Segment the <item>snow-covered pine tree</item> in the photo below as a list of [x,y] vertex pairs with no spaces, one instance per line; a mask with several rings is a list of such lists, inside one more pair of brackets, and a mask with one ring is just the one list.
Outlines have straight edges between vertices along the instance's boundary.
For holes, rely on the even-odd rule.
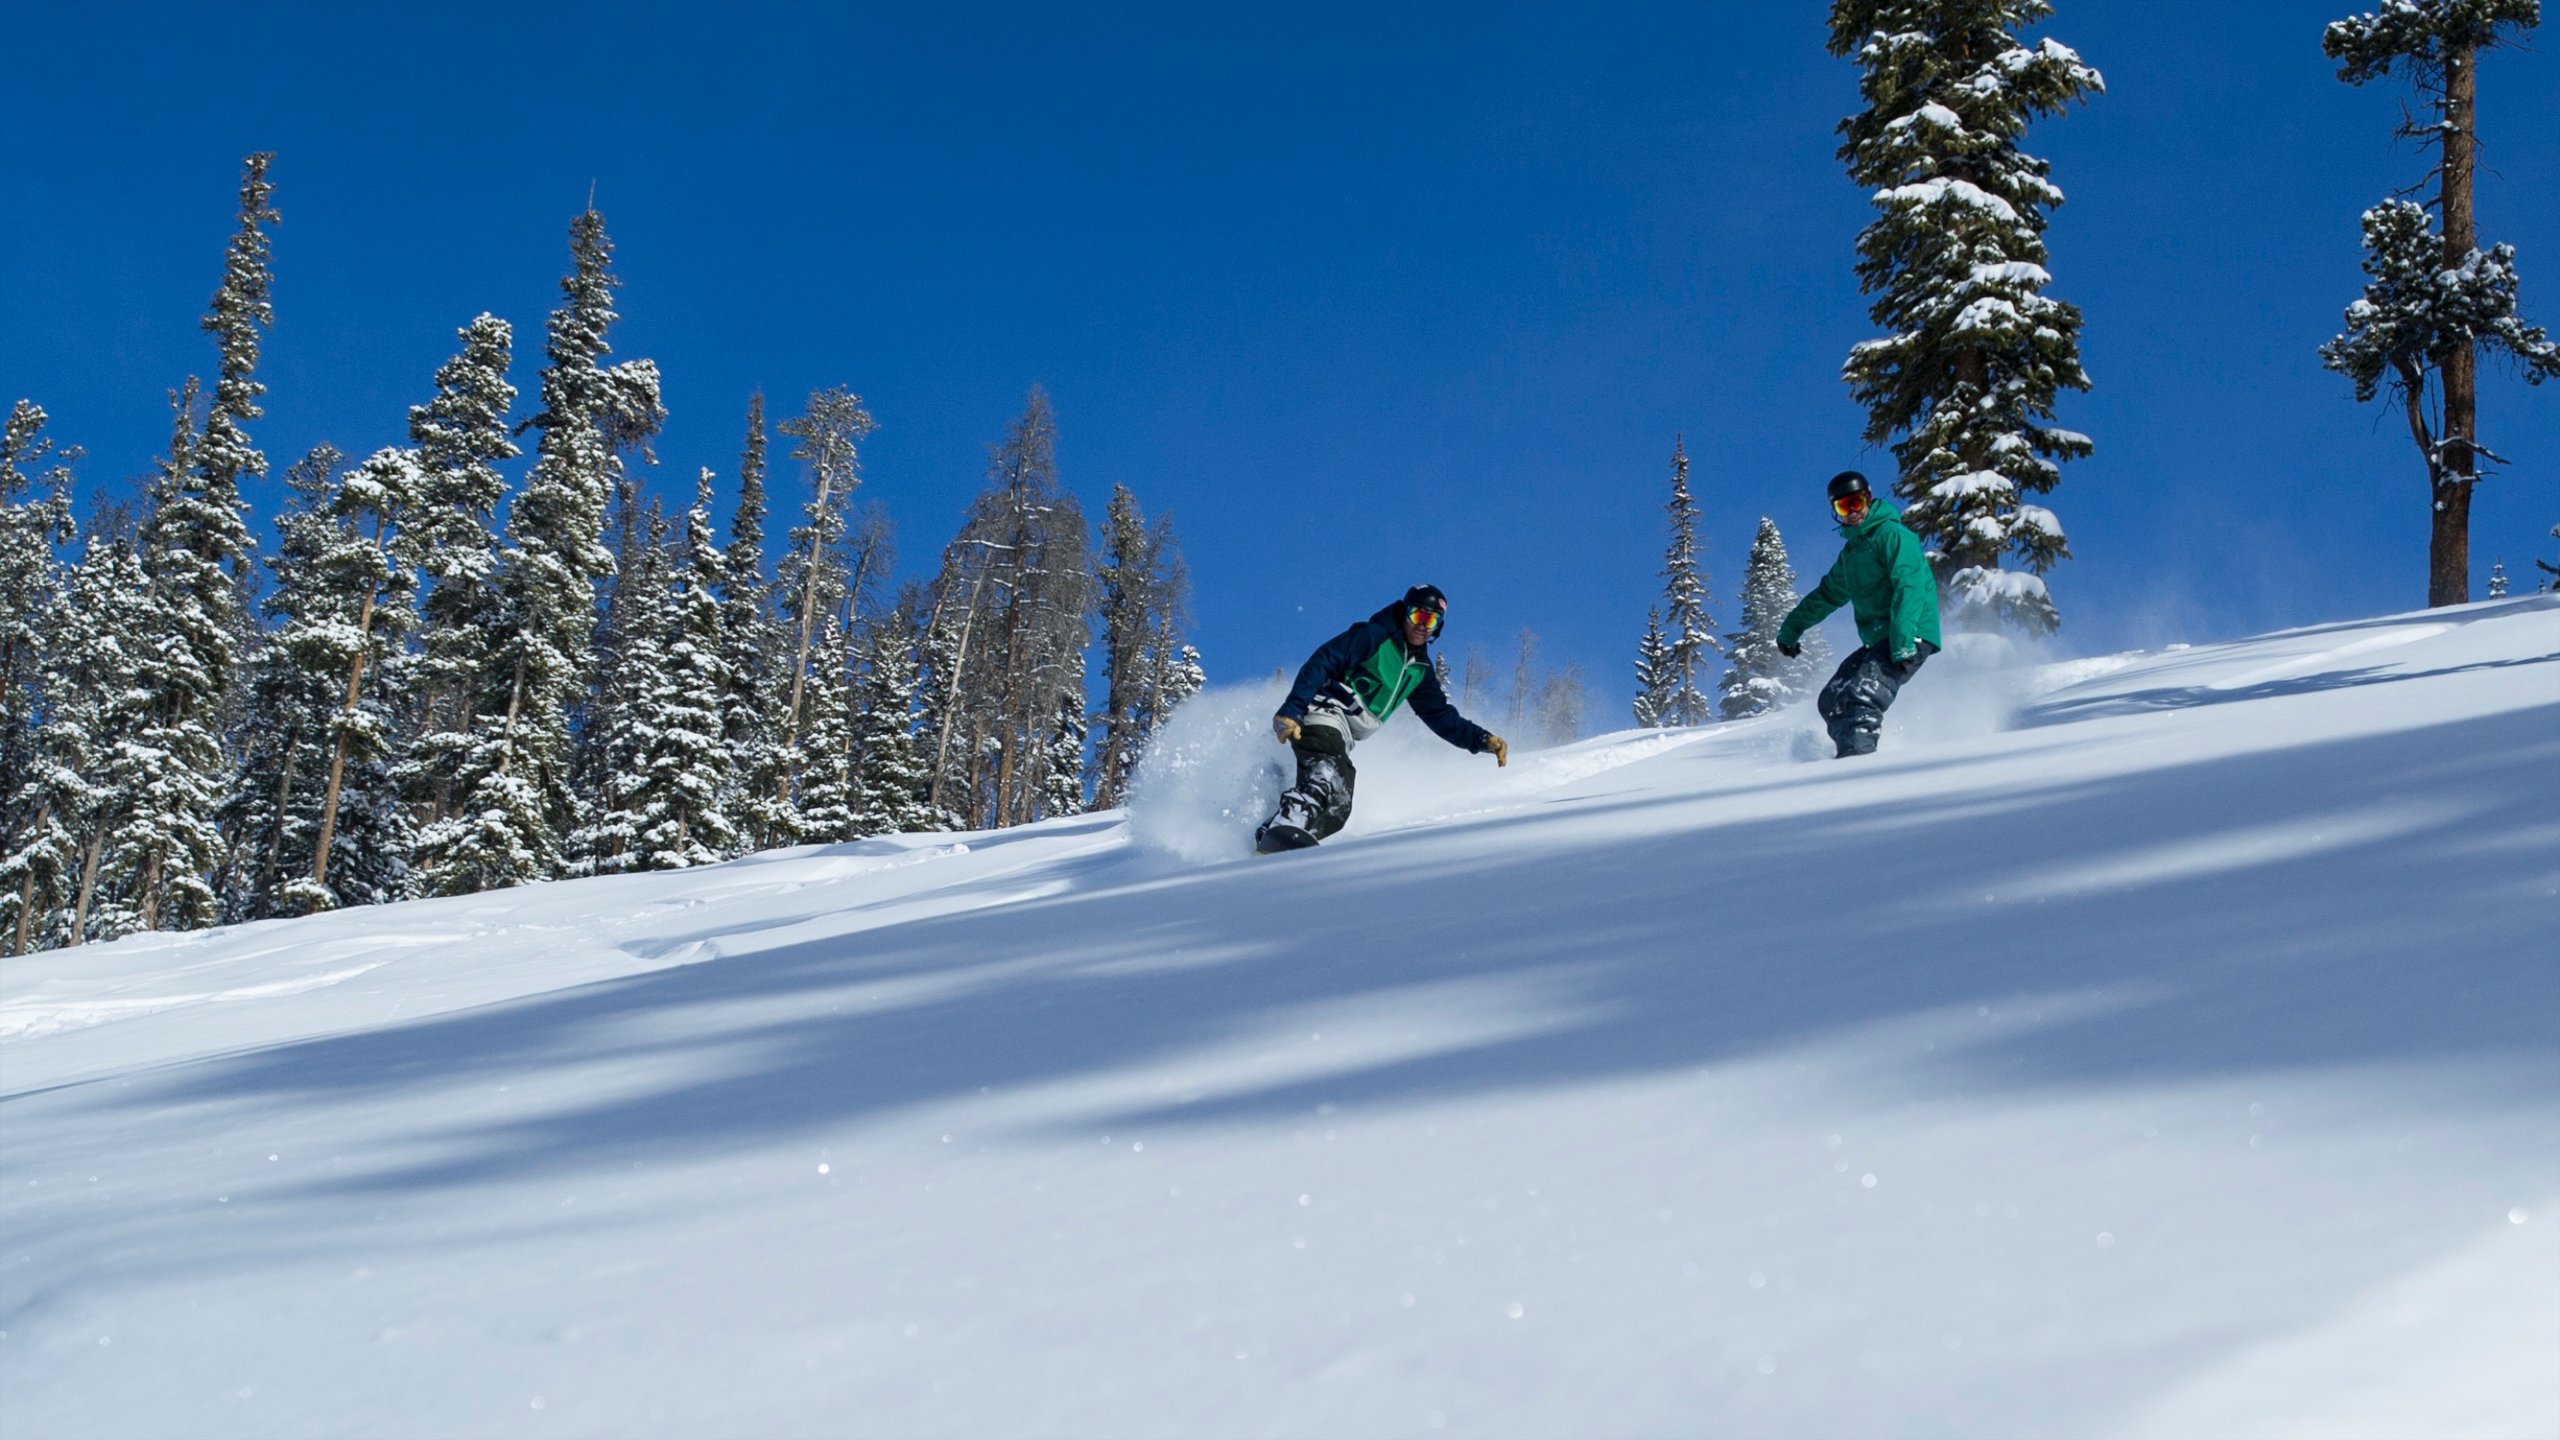
[[150,719],[135,742],[149,753],[136,759],[147,771],[107,865],[134,925],[147,929],[201,927],[219,918],[214,876],[224,857],[214,814],[231,781],[223,730],[232,717],[249,627],[244,598],[253,546],[246,525],[242,480],[266,474],[266,460],[250,441],[247,423],[261,417],[264,387],[256,378],[262,332],[274,324],[268,227],[278,222],[267,172],[273,156],[261,151],[246,160],[237,224],[227,247],[224,274],[201,324],[218,344],[217,380],[199,431],[192,420],[194,382],[174,400],[178,441],[151,494],[141,554],[152,580],[159,644],[143,662],[139,679],[151,696]]
[[724,746],[730,756],[733,790],[727,808],[746,849],[758,850],[786,842],[796,831],[787,799],[787,761],[780,742],[780,704],[776,687],[781,636],[773,617],[772,590],[765,571],[767,439],[763,397],[760,391],[750,397],[740,468],[740,493],[723,558],[720,618],[727,687],[723,699]]
[[2503,568],[2502,561],[2493,561],[2492,569],[2487,582],[2485,599],[2505,599],[2509,593],[2509,584]]
[[1032,388],[1023,414],[991,454],[987,487],[974,502],[968,519],[945,553],[936,605],[946,616],[957,610],[950,696],[934,746],[937,805],[960,811],[970,825],[994,828],[1034,819],[1057,704],[1071,689],[1081,692],[1081,654],[1088,642],[1093,583],[1087,528],[1078,503],[1057,481],[1055,420],[1043,391]]
[[842,618],[832,611],[825,616],[812,643],[829,662],[812,668],[802,688],[798,791],[802,843],[834,844],[862,838],[861,819],[866,807],[861,778],[853,762],[857,736],[848,679],[832,662],[847,646]]
[[1632,708],[1636,724],[1643,727],[1659,727],[1668,723],[1665,718],[1672,692],[1672,666],[1669,642],[1662,629],[1659,607],[1648,611],[1648,628],[1640,641],[1635,666],[1636,691]]
[[[2560,566],[2544,561],[2537,557],[2534,562],[2536,568],[2553,578],[2540,588],[2545,591],[2560,591]],[[2560,541],[2560,525],[2555,525],[2551,531],[2551,537],[2556,541]]]
[[27,799],[40,817],[0,860],[0,901],[13,955],[50,945],[76,946],[89,936],[105,853],[130,806],[140,756],[126,741],[142,729],[149,697],[140,689],[138,659],[156,621],[149,579],[128,540],[93,535],[80,562],[70,568],[61,602],[50,611],[42,649],[44,705]]
[[[1205,687],[1206,677],[1200,653],[1193,645],[1180,641],[1178,633],[1169,626],[1161,631],[1150,653],[1152,674],[1156,677],[1151,692],[1149,711],[1151,718],[1149,733],[1171,716],[1175,710]],[[1446,661],[1435,655],[1435,663],[1442,669],[1444,689],[1446,684]]]
[[713,541],[711,514],[712,474],[706,467],[700,474],[695,504],[687,513],[676,588],[663,613],[659,688],[650,698],[636,759],[647,782],[637,842],[641,869],[672,869],[714,863],[738,851],[740,838],[725,808],[732,791],[731,757],[723,742],[723,699],[730,691],[720,617],[723,556]]
[[548,878],[560,871],[562,840],[581,820],[579,799],[569,787],[570,713],[586,689],[599,581],[612,572],[612,556],[602,543],[605,508],[623,473],[617,449],[663,420],[655,366],[644,359],[603,368],[614,313],[611,245],[600,214],[589,208],[570,227],[572,269],[562,281],[563,302],[549,317],[536,461],[507,518],[508,545],[498,570],[501,616],[473,708],[473,748],[455,759],[455,791],[463,797],[455,815],[426,827],[418,840],[418,879],[426,894],[468,893]]
[[77,449],[59,449],[43,431],[48,418],[40,407],[24,399],[16,402],[0,432],[0,798],[0,855],[12,854],[40,817],[27,790],[36,760],[34,732],[40,710],[43,639],[61,586],[55,548],[73,536],[70,484]]
[[[653,500],[644,506],[637,478],[626,469],[617,479],[605,526],[615,563],[602,586],[603,601],[589,652],[588,687],[573,712],[570,783],[590,824],[598,819],[602,795],[615,777],[611,768],[617,759],[608,738],[627,735],[632,718],[621,712],[625,703],[637,703],[642,687],[623,674],[624,630],[626,623],[644,631],[657,622],[661,596],[654,590],[627,583],[634,572],[643,543],[662,543],[665,535],[650,536],[646,527],[653,521],[663,524],[662,508]],[[632,619],[626,620],[625,592],[631,592]]]
[[518,455],[507,421],[517,393],[507,379],[512,349],[511,326],[485,313],[460,329],[461,350],[436,371],[434,398],[409,410],[409,431],[418,469],[418,491],[402,536],[402,560],[420,575],[423,586],[415,704],[409,721],[412,738],[398,770],[403,790],[430,825],[452,818],[462,798],[455,781],[478,742],[477,709],[502,623],[496,511],[508,487],[497,465]]
[[1061,687],[1051,735],[1040,761],[1037,819],[1083,814],[1088,806],[1084,783],[1088,730],[1085,709],[1082,654],[1069,656],[1067,663],[1073,674],[1072,684]]
[[[1887,336],[1856,345],[1842,375],[1868,416],[1864,439],[1893,446],[1904,520],[1927,542],[1958,626],[2004,624],[2043,634],[2059,623],[2042,575],[2070,552],[2052,511],[2027,499],[2055,488],[2061,462],[2092,453],[2088,437],[2050,425],[2058,390],[2090,386],[2079,359],[2080,312],[2045,294],[2047,212],[2064,198],[2048,178],[2050,164],[2019,149],[2028,122],[2104,91],[2102,75],[2052,38],[2029,48],[2012,33],[2052,14],[2046,0],[1834,0],[1829,19],[1831,53],[1857,60],[1866,109],[1841,122],[1839,157],[1881,215],[1859,235],[1857,275]],[[2003,570],[2003,557],[2017,558],[2024,572]]]
[[[858,446],[876,426],[859,396],[844,386],[812,392],[805,412],[778,427],[801,443],[791,453],[807,467],[812,491],[778,571],[781,615],[792,637],[787,668],[777,688],[785,697],[778,726],[785,765],[774,799],[777,808],[793,804],[813,761],[808,690],[840,662],[847,631],[840,622],[832,631],[835,647],[820,645],[822,621],[843,606],[849,582],[842,551],[854,495],[861,482]],[[830,813],[824,833],[841,840],[853,814],[849,800],[841,815]],[[840,776],[848,762],[843,757],[825,760],[823,768]],[[846,743],[850,731],[840,723],[829,734],[830,743]]]
[[1740,628],[1726,637],[1730,665],[1721,682],[1720,708],[1723,719],[1746,719],[1776,710],[1811,692],[1828,655],[1828,646],[1817,632],[1804,635],[1799,656],[1791,660],[1777,650],[1777,629],[1801,597],[1780,531],[1765,515],[1760,521],[1747,564],[1740,601]]
[[226,533],[241,520],[239,506],[207,495],[198,462],[197,385],[193,378],[171,395],[171,447],[149,482],[135,548],[149,579],[143,603],[129,616],[135,627],[132,682],[139,713],[118,732],[111,782],[124,802],[99,874],[98,934],[109,938],[139,929],[191,928],[215,922],[219,906],[213,876],[224,855],[215,815],[230,778],[219,726],[238,674],[243,624],[239,583],[224,558],[247,553],[230,545]]
[[1148,525],[1133,494],[1123,485],[1115,485],[1103,527],[1103,552],[1097,580],[1103,637],[1104,701],[1094,753],[1094,806],[1105,810],[1125,803],[1128,786],[1148,736],[1181,697],[1172,694],[1183,649],[1179,636],[1188,621],[1189,578],[1167,515]]
[[345,611],[322,577],[321,559],[331,547],[330,497],[344,456],[324,442],[286,469],[287,502],[278,520],[279,548],[266,563],[273,577],[262,604],[271,626],[249,667],[241,759],[218,817],[232,861],[222,909],[229,920],[253,920],[293,913],[284,899],[285,886],[311,868],[324,745],[335,708],[329,633]]
[[47,417],[41,408],[22,398],[0,428],[0,798],[0,932],[11,955],[24,954],[35,939],[44,912],[58,903],[67,840],[45,776],[50,762],[37,728],[47,707],[45,673],[47,641],[60,622],[64,578],[54,548],[72,536],[70,481],[77,448],[59,448],[43,432]]
[[577,876],[618,873],[647,868],[640,843],[652,787],[642,758],[653,737],[656,704],[668,687],[665,641],[668,633],[670,566],[665,518],[653,500],[634,520],[636,538],[620,546],[617,581],[624,595],[623,633],[615,646],[614,664],[603,669],[586,710],[590,728],[581,739],[596,777],[593,789],[584,796],[586,820],[573,834],[566,851],[566,873]]
[[914,708],[917,685],[916,632],[905,608],[876,618],[865,630],[865,665],[854,697],[863,808],[855,828],[861,835],[918,832],[943,828],[941,818],[926,804],[930,780],[918,743]]
[[1665,508],[1670,518],[1671,535],[1662,576],[1665,582],[1665,611],[1669,624],[1664,681],[1667,690],[1656,723],[1668,726],[1691,726],[1705,723],[1711,718],[1710,705],[1700,687],[1708,656],[1721,650],[1710,608],[1710,590],[1698,558],[1697,511],[1688,483],[1689,464],[1682,439],[1676,436],[1671,472],[1672,495]]
[[318,580],[337,611],[329,623],[293,640],[296,649],[331,682],[336,698],[325,732],[326,765],[309,873],[288,887],[288,904],[302,912],[402,898],[413,833],[394,773],[401,703],[414,665],[405,643],[416,622],[416,578],[402,534],[424,481],[412,452],[385,447],[341,479],[329,495],[327,547],[317,561]]
[[2395,198],[2363,214],[2365,291],[2345,312],[2346,330],[2320,347],[2323,363],[2351,379],[2359,402],[2386,390],[2399,401],[2426,468],[2431,504],[2428,604],[2435,607],[2469,600],[2469,511],[2481,461],[2501,460],[2479,442],[2476,425],[2478,356],[2506,355],[2532,384],[2560,374],[2560,348],[2518,317],[2513,246],[2477,247],[2473,200],[2477,144],[2475,112],[2478,55],[2514,42],[2540,22],[2539,0],[2386,0],[2379,11],[2331,23],[2323,35],[2323,52],[2340,63],[2339,78],[2352,86],[2397,73],[2412,79],[2435,119],[2404,123],[2399,134],[2437,148],[2439,235],[2425,205]]

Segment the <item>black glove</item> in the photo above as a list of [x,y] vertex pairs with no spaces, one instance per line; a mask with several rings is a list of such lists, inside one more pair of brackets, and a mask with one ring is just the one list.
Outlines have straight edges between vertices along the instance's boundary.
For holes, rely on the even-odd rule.
[[1777,642],[1777,647],[1781,655],[1791,659],[1801,657],[1801,646],[1797,643],[1781,640]]

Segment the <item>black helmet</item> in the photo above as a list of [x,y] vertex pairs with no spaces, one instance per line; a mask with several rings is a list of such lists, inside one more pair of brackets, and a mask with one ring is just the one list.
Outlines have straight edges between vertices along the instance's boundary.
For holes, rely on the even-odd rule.
[[1871,494],[1869,483],[1864,475],[1855,471],[1844,471],[1835,475],[1828,483],[1827,491],[1829,498],[1835,501],[1852,494]]
[[1446,597],[1437,587],[1425,584],[1412,587],[1408,590],[1400,603],[1407,607],[1424,607],[1444,616],[1448,608]]

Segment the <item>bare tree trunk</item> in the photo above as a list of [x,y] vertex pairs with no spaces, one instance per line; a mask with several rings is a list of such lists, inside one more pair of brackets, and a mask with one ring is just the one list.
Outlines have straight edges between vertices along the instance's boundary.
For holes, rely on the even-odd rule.
[[[2429,557],[2429,606],[2468,602],[2468,521],[2474,478],[2476,423],[2476,352],[2467,341],[2443,359],[2443,429],[2441,462],[2430,467],[2435,472]],[[2465,47],[2449,52],[2445,64],[2446,106],[2442,148],[2441,190],[2445,269],[2462,267],[2476,244],[2473,205],[2475,149],[2476,54]]]
[[314,885],[324,887],[344,769],[350,746],[350,725],[356,713],[369,642],[371,617],[375,603],[375,595],[368,591],[360,608],[358,649],[351,663],[350,675],[326,790],[312,873]]
[[265,894],[271,890],[279,858],[289,799],[294,754],[299,748],[298,724],[286,736],[280,757],[277,794],[272,809],[270,828],[260,865],[258,893]]
[[[980,595],[988,571],[983,565],[972,586],[969,600],[964,610],[963,624],[945,689],[942,726],[937,740],[934,774],[927,802],[937,809],[941,806],[952,726],[962,703],[960,683],[966,672],[967,655]],[[976,775],[976,764],[973,758],[972,777]]]
[[[34,887],[34,869],[31,862],[27,876],[23,884],[19,909],[14,930],[11,955],[23,956],[27,953],[28,937]],[[31,838],[42,831],[50,815],[50,803],[39,809],[29,833]]]
[[145,867],[141,897],[143,930],[156,931],[160,894],[160,878],[165,857],[156,850],[151,856]]
[[775,798],[777,805],[787,805],[797,772],[797,738],[801,717],[808,656],[813,642],[816,591],[819,577],[819,537],[823,527],[818,523],[830,496],[832,479],[821,470],[816,501],[810,512],[811,549],[806,561],[799,633],[783,747],[784,762]]
[[519,713],[525,679],[526,661],[521,648],[515,664],[509,703],[502,730],[501,764],[497,775],[502,778],[509,774],[513,756],[512,740]]
[[86,919],[93,898],[96,873],[102,853],[105,831],[102,825],[91,837],[86,845],[72,926],[64,948],[72,948],[82,943],[85,937]]

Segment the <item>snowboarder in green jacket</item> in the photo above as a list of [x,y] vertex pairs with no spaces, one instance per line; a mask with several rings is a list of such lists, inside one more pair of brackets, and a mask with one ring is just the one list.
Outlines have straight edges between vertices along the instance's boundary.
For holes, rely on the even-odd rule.
[[1852,610],[1862,645],[1846,657],[1820,693],[1817,706],[1841,758],[1875,752],[1885,711],[1927,658],[1942,647],[1936,585],[1921,541],[1901,520],[1896,507],[1874,496],[1864,475],[1846,470],[1830,480],[1827,493],[1845,543],[1841,554],[1819,584],[1783,619],[1776,638],[1779,651],[1791,658],[1799,654],[1802,634],[1846,603]]
[[1500,765],[1507,765],[1507,745],[1500,737],[1464,718],[1446,696],[1427,649],[1444,624],[1448,601],[1436,587],[1422,584],[1320,647],[1305,663],[1273,720],[1275,737],[1292,747],[1297,763],[1297,780],[1283,795],[1278,812],[1255,833],[1258,852],[1310,847],[1343,827],[1350,815],[1355,773],[1350,748],[1379,729],[1405,703],[1442,739],[1471,753],[1492,753]]

